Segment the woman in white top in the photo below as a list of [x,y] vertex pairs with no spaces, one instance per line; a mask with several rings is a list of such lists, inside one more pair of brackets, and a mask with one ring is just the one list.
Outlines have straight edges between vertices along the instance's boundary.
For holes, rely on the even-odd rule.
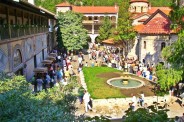
[[89,104],[90,99],[90,95],[85,89],[83,99],[84,100],[85,108],[85,112],[89,111],[88,110],[89,107],[90,111],[92,109],[90,105]]

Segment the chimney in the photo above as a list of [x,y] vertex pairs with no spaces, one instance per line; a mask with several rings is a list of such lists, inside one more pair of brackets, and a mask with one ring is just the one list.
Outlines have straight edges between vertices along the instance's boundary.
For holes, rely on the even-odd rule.
[[34,0],[28,0],[28,3],[35,5]]
[[151,3],[149,3],[149,11],[151,8]]
[[117,9],[117,3],[115,3],[115,9]]

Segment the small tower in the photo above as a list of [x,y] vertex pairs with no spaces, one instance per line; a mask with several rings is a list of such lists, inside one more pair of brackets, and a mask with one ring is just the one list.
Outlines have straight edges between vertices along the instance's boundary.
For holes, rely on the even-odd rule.
[[129,11],[132,13],[141,13],[148,12],[149,7],[149,3],[148,0],[130,0],[129,4],[130,3]]

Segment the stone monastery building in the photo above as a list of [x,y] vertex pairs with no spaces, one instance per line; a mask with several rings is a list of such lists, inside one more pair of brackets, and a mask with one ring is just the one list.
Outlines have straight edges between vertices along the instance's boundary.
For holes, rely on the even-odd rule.
[[137,57],[141,62],[144,61],[149,64],[156,64],[160,62],[164,62],[160,55],[162,50],[164,47],[169,45],[173,42],[177,40],[177,33],[170,29],[171,22],[168,16],[171,9],[168,7],[152,7],[148,0],[131,0],[130,2],[130,6],[129,10],[132,14],[132,18],[131,18],[133,21],[132,25],[133,25],[137,33],[137,37],[136,37],[134,46],[133,47],[129,52],[129,56]]

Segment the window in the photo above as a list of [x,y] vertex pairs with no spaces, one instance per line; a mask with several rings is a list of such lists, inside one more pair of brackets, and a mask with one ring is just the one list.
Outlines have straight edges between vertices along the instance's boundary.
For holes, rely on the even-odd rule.
[[144,49],[146,49],[146,41],[144,41]]
[[165,48],[166,45],[165,42],[162,42],[161,45],[161,52],[163,48]]
[[90,20],[92,20],[92,17],[87,18]]
[[98,20],[98,16],[97,18],[95,15],[94,20]]
[[17,49],[14,53],[14,67],[16,67],[22,63],[22,58],[21,53],[19,49]]

